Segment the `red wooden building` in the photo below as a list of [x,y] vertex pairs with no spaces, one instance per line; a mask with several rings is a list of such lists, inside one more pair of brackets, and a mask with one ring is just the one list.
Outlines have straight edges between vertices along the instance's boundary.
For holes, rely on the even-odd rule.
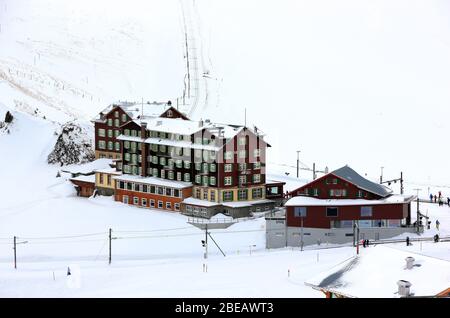
[[[396,236],[405,232],[412,232],[416,230],[411,225],[411,202],[416,198],[413,196],[393,195],[391,190],[382,185],[378,184],[366,179],[349,167],[345,166],[305,185],[289,193],[290,198],[286,203],[285,235],[288,235],[284,241],[290,246],[298,246],[302,244],[313,244],[323,242],[344,243],[354,239],[356,227],[360,230],[362,239],[378,239]],[[270,247],[284,242],[270,233],[282,230],[280,226],[268,220],[267,228],[269,233],[267,237]]]

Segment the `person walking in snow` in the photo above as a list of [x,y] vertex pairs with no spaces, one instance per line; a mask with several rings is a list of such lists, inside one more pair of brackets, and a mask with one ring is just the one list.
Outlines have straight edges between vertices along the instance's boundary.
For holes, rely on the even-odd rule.
[[438,196],[434,195],[434,202],[437,203],[437,197]]
[[439,196],[439,200],[442,196],[442,195],[441,191],[438,192]]
[[447,197],[447,203],[450,208],[450,197]]
[[430,203],[434,202],[433,201],[433,194],[430,194]]
[[436,221],[436,229],[439,230],[439,227],[440,223],[437,219]]

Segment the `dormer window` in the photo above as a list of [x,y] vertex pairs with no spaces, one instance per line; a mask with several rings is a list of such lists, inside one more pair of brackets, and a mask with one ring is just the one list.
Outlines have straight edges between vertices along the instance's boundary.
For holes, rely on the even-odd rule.
[[168,110],[167,115],[169,117],[173,117],[173,113],[172,110]]

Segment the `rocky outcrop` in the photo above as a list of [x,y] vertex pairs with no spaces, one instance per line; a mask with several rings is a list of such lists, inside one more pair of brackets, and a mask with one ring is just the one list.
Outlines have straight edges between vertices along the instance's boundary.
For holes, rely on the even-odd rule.
[[70,122],[62,125],[62,130],[58,137],[53,150],[48,157],[48,163],[53,164],[68,165],[73,164],[84,163],[92,161],[95,159],[95,153],[92,147],[92,135],[88,128],[74,122]]

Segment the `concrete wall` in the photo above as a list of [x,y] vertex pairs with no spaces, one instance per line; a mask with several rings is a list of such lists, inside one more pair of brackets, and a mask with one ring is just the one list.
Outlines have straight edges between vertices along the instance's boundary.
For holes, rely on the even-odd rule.
[[[285,220],[269,219],[266,222],[266,248],[298,247],[301,247],[301,228],[297,227],[286,227]],[[303,228],[303,240],[304,246],[325,243],[336,244],[353,243],[353,228],[343,229],[328,229],[306,228]],[[391,238],[404,233],[415,233],[416,229],[411,227],[407,228],[403,227],[393,228],[388,228],[368,228],[360,229],[360,239],[378,240]]]

